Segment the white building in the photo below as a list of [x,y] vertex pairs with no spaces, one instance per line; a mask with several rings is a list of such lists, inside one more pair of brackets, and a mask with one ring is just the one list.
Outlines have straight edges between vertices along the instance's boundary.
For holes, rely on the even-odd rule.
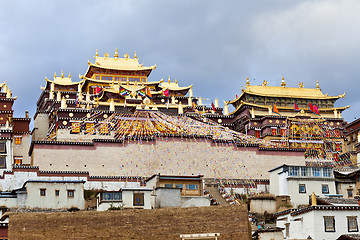
[[314,192],[318,196],[324,197],[330,195],[335,195],[336,193],[335,181],[333,173],[333,169],[328,167],[319,167],[297,166],[282,165],[269,171],[270,173],[270,193],[276,196],[283,195],[291,196],[290,197],[291,204],[295,207],[299,205],[309,204],[309,199],[310,195]]
[[288,210],[278,213],[277,216],[276,226],[278,227],[285,228],[284,233],[284,239],[305,239],[309,238],[317,240],[337,240],[342,234],[359,233],[358,223],[358,219],[360,216],[360,206],[344,206],[322,205],[312,206],[302,209],[296,209]]
[[0,205],[9,208],[17,208],[40,209],[69,209],[74,208],[82,210],[85,210],[84,189],[84,181],[63,181],[59,180],[55,181],[33,180],[27,180],[24,184],[22,188],[6,193],[0,193]]
[[112,208],[116,208],[123,209],[127,208],[146,209],[151,209],[151,195],[153,188],[137,187],[135,188],[123,188],[118,191],[107,191],[99,192],[97,196],[97,211],[105,211]]

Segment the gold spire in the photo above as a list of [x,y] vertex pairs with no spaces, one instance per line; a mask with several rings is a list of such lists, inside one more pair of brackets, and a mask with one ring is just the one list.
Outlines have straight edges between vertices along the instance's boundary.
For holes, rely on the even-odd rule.
[[57,76],[55,71],[54,76],[55,79]]
[[168,83],[170,83],[171,82],[170,77],[169,75],[168,79]]
[[299,84],[299,88],[304,88],[304,86],[303,82],[300,82]]
[[114,57],[117,58],[119,57],[118,51],[116,47],[115,52],[115,53]]
[[262,84],[263,86],[267,86],[268,83],[265,79]]
[[106,52],[104,55],[105,58],[109,57],[109,53]]
[[317,80],[316,85],[316,89],[320,89],[319,82]]
[[99,53],[97,49],[96,50],[95,56],[98,57],[99,55]]
[[137,59],[137,55],[135,50],[134,59]]
[[160,81],[161,83],[165,81],[164,80],[163,77]]
[[127,59],[129,58],[129,54],[127,53],[123,56]]
[[250,77],[247,77],[246,86],[249,86],[250,85],[249,78]]
[[281,86],[284,87],[286,86],[285,80],[283,75],[282,80]]
[[64,76],[63,71],[62,69],[61,78],[65,77]]
[[176,85],[178,83],[176,77],[175,80]]
[[70,72],[68,78],[71,78],[71,75]]

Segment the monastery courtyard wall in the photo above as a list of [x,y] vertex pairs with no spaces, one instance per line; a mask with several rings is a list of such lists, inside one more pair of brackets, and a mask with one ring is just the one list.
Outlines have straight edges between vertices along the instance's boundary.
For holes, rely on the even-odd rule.
[[35,142],[32,151],[32,165],[39,166],[42,171],[89,171],[90,175],[95,176],[139,176],[148,177],[156,173],[174,175],[195,175],[202,174],[206,178],[228,178],[237,179],[241,178],[264,179],[269,179],[269,175],[268,170],[284,164],[304,165],[305,160],[303,152],[291,151],[260,151],[257,146],[249,147],[237,147],[231,143],[213,143],[212,140],[204,139],[178,138],[159,138],[155,141],[137,141],[124,144],[122,143],[97,142],[86,145],[79,143],[68,144],[58,143],[47,144],[43,142]]

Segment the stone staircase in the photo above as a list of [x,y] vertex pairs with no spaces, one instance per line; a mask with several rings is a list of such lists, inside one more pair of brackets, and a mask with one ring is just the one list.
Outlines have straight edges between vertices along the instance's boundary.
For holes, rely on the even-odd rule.
[[206,184],[205,186],[205,190],[209,191],[209,194],[213,196],[220,205],[229,205],[229,203],[223,198],[218,189],[217,185],[214,186],[214,184]]

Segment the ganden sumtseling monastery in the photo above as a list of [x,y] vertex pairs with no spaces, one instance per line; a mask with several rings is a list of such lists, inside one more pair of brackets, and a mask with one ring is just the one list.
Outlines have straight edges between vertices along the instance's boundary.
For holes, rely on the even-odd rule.
[[[217,98],[211,106],[204,105],[201,97],[193,97],[193,85],[183,87],[174,79],[151,81],[149,76],[156,66],[146,67],[139,63],[136,53],[132,59],[127,53],[121,58],[116,50],[113,58],[107,53],[101,58],[97,51],[94,63],[88,62],[88,68],[78,81],[73,81],[71,75],[55,74],[52,80],[46,78],[45,86],[37,102],[37,106],[29,149],[29,125],[30,119],[26,113],[25,118],[14,118],[12,108],[13,98],[6,84],[2,84],[1,103],[1,116],[3,149],[14,150],[3,152],[5,157],[1,163],[4,170],[11,171],[13,165],[20,166],[35,166],[44,171],[87,171],[90,175],[105,176],[132,176],[147,177],[157,173],[168,174],[195,175],[202,174],[205,178],[258,179],[269,179],[268,170],[283,164],[320,164],[328,166],[349,166],[356,162],[356,153],[354,149],[347,150],[347,144],[344,140],[346,123],[341,117],[341,112],[350,107],[334,107],[335,101],[345,95],[333,96],[323,94],[317,82],[315,88],[305,88],[301,82],[298,88],[287,87],[283,77],[280,87],[268,86],[265,80],[261,86],[251,85],[248,79],[239,96],[232,100],[226,101],[224,108],[219,107]],[[232,104],[235,110],[231,113],[227,104]]]
[[[178,206],[209,206],[209,198],[204,202],[205,187],[217,186],[221,192],[234,201],[233,193],[239,194],[270,193],[276,196],[287,195],[289,204],[306,204],[312,191],[318,194],[348,194],[348,198],[358,197],[360,187],[354,179],[358,176],[357,155],[360,151],[360,125],[358,120],[348,124],[342,117],[342,112],[350,106],[335,107],[335,102],[346,95],[331,96],[323,93],[318,82],[314,82],[314,88],[305,88],[303,82],[297,87],[288,87],[284,77],[279,80],[279,86],[269,86],[266,80],[260,85],[252,85],[248,78],[236,98],[223,101],[225,105],[221,108],[217,98],[210,104],[204,104],[204,98],[193,96],[193,85],[183,86],[175,79],[169,78],[152,80],[150,74],[157,66],[146,67],[140,64],[136,52],[132,59],[127,53],[121,58],[116,48],[113,58],[106,52],[102,58],[96,51],[93,63],[88,61],[86,72],[75,80],[61,72],[50,79],[46,77],[34,116],[34,129],[28,129],[31,119],[26,111],[24,118],[14,117],[13,104],[16,99],[5,82],[0,85],[0,201],[10,208],[50,208],[61,209],[73,206],[85,210],[83,190],[100,191],[97,200],[97,209],[105,210],[113,206],[111,201],[129,208],[151,208],[170,203],[160,199],[166,199],[162,188],[180,189],[179,196],[191,198],[186,200],[178,198]],[[229,105],[233,105],[233,110],[229,111]],[[200,197],[195,201],[190,197]],[[55,200],[62,196],[63,200]]]

